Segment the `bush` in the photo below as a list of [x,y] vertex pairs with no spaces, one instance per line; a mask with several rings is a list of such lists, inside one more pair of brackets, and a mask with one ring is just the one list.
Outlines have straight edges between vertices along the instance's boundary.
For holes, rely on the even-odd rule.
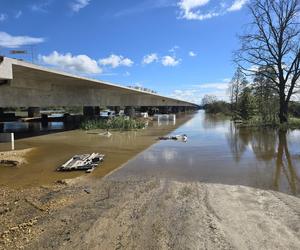
[[230,114],[230,105],[227,103],[223,101],[217,101],[212,103],[204,105],[205,112],[209,114],[216,114],[220,113],[228,115]]
[[290,102],[289,107],[289,112],[292,117],[295,117],[300,118],[300,103],[298,102]]
[[115,118],[107,119],[108,120],[100,119],[86,120],[81,123],[80,128],[85,130],[98,129],[104,129],[109,130],[107,129],[125,130],[142,129],[146,127],[147,126],[147,122],[143,120],[137,119],[133,119],[125,117],[113,117]]

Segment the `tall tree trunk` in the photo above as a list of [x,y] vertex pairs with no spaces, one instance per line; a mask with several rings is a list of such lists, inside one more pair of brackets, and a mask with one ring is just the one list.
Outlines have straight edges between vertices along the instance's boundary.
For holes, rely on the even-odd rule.
[[280,124],[287,123],[288,121],[288,102],[285,100],[285,96],[280,96],[280,105],[279,116]]

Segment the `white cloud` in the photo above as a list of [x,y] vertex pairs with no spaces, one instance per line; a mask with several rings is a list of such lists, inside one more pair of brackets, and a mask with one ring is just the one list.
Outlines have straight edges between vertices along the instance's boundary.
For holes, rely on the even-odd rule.
[[196,57],[197,55],[195,52],[191,51],[189,53],[190,58],[191,57]]
[[154,62],[157,62],[159,59],[157,54],[156,53],[153,53],[149,54],[145,56],[144,57],[142,63],[145,64],[150,64]]
[[172,7],[178,6],[175,0],[154,0],[156,1],[150,0],[144,0],[142,1],[135,1],[137,2],[133,5],[129,3],[127,4],[128,8],[122,9],[114,14],[115,17],[119,17],[131,15],[141,13],[152,10],[157,9]]
[[180,100],[187,101],[194,103],[199,103],[200,105],[202,98],[200,94],[199,91],[198,91],[194,89],[187,89],[181,90],[177,89],[179,90],[175,90],[169,95],[171,98],[175,98]]
[[135,87],[137,87],[142,88],[143,86],[144,85],[140,82],[137,82],[132,85]]
[[203,97],[208,94],[216,96],[219,100],[223,100],[228,101],[228,82],[219,82],[221,83],[215,82],[217,83],[206,83],[195,85],[191,85],[186,89],[178,89],[174,91],[170,95],[170,97],[177,98],[182,100],[200,104],[202,100]]
[[240,10],[249,1],[247,0],[225,0],[221,1],[216,5],[217,4],[213,5],[211,4],[215,1],[206,0],[180,0],[178,4],[178,6],[180,10],[180,14],[179,18],[190,20],[200,20],[200,21],[224,15],[227,13]]
[[25,45],[29,45],[38,44],[43,42],[46,40],[43,38],[38,38],[26,36],[13,36],[5,32],[0,32],[0,46],[6,48],[17,48]]
[[247,69],[248,71],[257,72],[259,71],[259,66],[255,65],[252,65],[252,67],[251,65],[249,69]]
[[131,59],[127,58],[122,57],[124,56],[118,55],[113,54],[106,58],[104,58],[99,60],[99,64],[103,65],[104,66],[109,66],[113,68],[118,68],[116,67],[122,66],[131,67],[134,63]]
[[180,63],[180,59],[175,58],[177,57],[169,56],[165,56],[161,59],[163,60],[161,61],[163,66],[168,66],[166,67],[170,66],[168,67],[172,66],[170,67],[176,66]]
[[169,52],[173,53],[177,52],[175,51],[178,50],[180,47],[176,45],[172,47],[169,51]]
[[181,0],[178,5],[181,10],[182,18],[189,20],[202,20],[207,19],[212,17],[212,13],[202,14],[200,13],[198,9],[203,6],[208,4],[211,1],[209,0]]
[[211,1],[209,0],[181,0],[179,3],[179,5],[183,10],[188,12],[195,8],[197,8],[205,5],[209,3]]
[[84,8],[90,4],[90,0],[75,0],[75,1],[70,4],[72,5],[70,5],[73,12],[78,12],[82,9]]
[[201,104],[202,98],[207,94],[216,96],[219,100],[228,100],[228,96],[226,92],[227,91],[219,90],[214,90],[206,91],[194,89],[186,89],[184,90],[176,90],[172,92],[169,96],[173,98],[179,99],[181,100],[199,104]]
[[52,1],[53,0],[45,0],[39,3],[35,4],[34,4],[30,6],[31,10],[35,12],[47,12],[48,7],[51,5]]
[[4,22],[3,21],[7,20],[8,17],[7,14],[1,13],[0,16],[0,22]]
[[17,19],[19,19],[22,15],[22,11],[20,10],[16,12],[15,17]]
[[231,6],[227,9],[228,12],[237,11],[243,8],[243,6],[249,1],[247,0],[235,0]]
[[199,88],[200,89],[207,89],[222,90],[227,90],[229,85],[228,86],[228,82],[224,82],[222,83],[203,83],[205,84],[194,85],[194,86]]
[[97,61],[92,59],[86,55],[80,55],[74,56],[70,53],[65,54],[61,54],[56,51],[55,51],[50,54],[51,55],[45,56],[40,55],[39,57],[40,61],[46,64],[54,66],[62,70],[79,73],[88,74],[95,74],[102,73],[102,70],[97,63]]
[[189,12],[187,16],[186,14],[186,19],[191,20],[200,20],[200,21],[213,18],[213,17],[217,17],[221,14],[217,12],[211,12],[203,14],[190,12],[190,14]]

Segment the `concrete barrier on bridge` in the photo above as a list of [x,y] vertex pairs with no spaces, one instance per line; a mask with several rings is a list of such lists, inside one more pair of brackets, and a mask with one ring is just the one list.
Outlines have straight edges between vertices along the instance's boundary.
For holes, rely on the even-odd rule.
[[62,72],[26,62],[4,57],[0,65],[0,107],[48,107],[53,106],[76,107],[91,106],[89,107],[106,106],[139,107],[143,106],[154,107],[168,107],[181,106],[197,108],[196,104],[169,97],[164,96],[154,93],[138,90],[107,82],[74,75],[66,72]]

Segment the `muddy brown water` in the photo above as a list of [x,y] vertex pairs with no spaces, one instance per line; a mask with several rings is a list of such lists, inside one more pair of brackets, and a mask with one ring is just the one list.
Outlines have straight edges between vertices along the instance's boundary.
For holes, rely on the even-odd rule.
[[[98,152],[104,153],[106,157],[102,166],[98,168],[89,177],[98,178],[123,165],[121,169],[114,173],[114,178],[130,176],[146,177],[150,176],[173,179],[183,181],[197,181],[235,185],[244,185],[263,189],[279,191],[300,196],[300,130],[289,131],[284,133],[274,129],[236,128],[229,119],[210,116],[201,111],[195,114],[184,116],[178,119],[176,125],[155,124],[146,130],[126,132],[113,132],[113,137],[107,138],[77,130],[22,139],[16,141],[16,149],[35,147],[28,157],[28,164],[18,168],[8,167],[0,168],[0,185],[7,185],[13,187],[33,186],[53,183],[55,181],[66,178],[71,178],[86,174],[77,172],[67,173],[56,172],[55,169],[75,154]],[[172,141],[156,141],[157,137],[168,133],[172,135],[184,133],[188,135],[187,143]],[[9,145],[1,142],[0,151],[5,150]]]
[[212,183],[217,183],[235,185],[244,185],[263,189],[279,191],[298,196],[300,195],[300,130],[296,130],[285,132],[280,132],[274,129],[236,128],[229,119],[219,118],[207,115],[202,110],[190,120],[175,130],[172,134],[188,134],[188,139],[187,143],[182,143],[174,141],[162,141],[152,146],[127,163],[122,169],[114,174],[114,177],[119,176],[123,178],[127,175],[146,176],[158,176],[162,178],[174,179],[182,181],[198,181]]
[[[4,128],[6,132],[17,132],[16,136],[20,135],[21,139],[16,140],[15,145],[16,149],[34,148],[34,150],[28,154],[27,159],[28,163],[19,167],[8,167],[0,166],[0,185],[18,188],[51,184],[58,180],[72,178],[87,174],[83,172],[57,172],[56,169],[74,155],[95,152],[99,152],[105,154],[105,158],[104,163],[93,172],[90,176],[98,178],[103,176],[120,166],[139,153],[147,148],[152,144],[157,142],[157,137],[166,134],[180,126],[193,116],[189,114],[180,116],[177,120],[176,124],[171,123],[158,124],[157,122],[153,122],[148,129],[135,131],[119,132],[112,132],[113,135],[109,138],[93,134],[93,132],[102,132],[100,131],[93,131],[87,132],[80,130],[75,130],[60,132],[65,128],[63,123],[49,123],[48,129],[52,131],[48,135],[39,135],[46,132],[39,123],[7,123]],[[0,151],[7,151],[10,147],[10,143],[0,143]],[[27,138],[22,138],[27,135]]]

